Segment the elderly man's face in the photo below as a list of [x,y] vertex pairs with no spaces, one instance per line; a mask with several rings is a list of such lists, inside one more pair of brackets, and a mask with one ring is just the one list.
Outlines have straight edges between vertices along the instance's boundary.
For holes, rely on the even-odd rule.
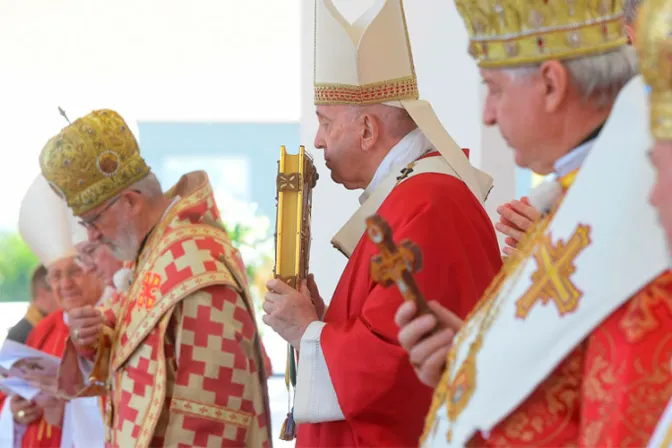
[[135,223],[137,216],[138,204],[142,199],[137,191],[125,191],[119,195],[109,200],[105,203],[81,216],[81,224],[85,226],[88,232],[89,242],[106,245],[118,260],[131,260],[135,258],[139,249],[139,241]]
[[500,70],[481,69],[480,73],[487,88],[487,94],[483,114],[483,123],[489,126],[497,125],[503,138],[514,151],[516,164],[521,167],[529,168],[538,173],[545,174],[552,170],[554,160],[548,160],[543,151],[546,131],[548,133],[547,115],[545,111],[545,92],[543,83],[535,76],[523,79],[512,79],[510,75],[504,71]]
[[61,308],[66,312],[72,309],[81,307],[87,305],[94,305],[100,298],[103,291],[103,282],[101,276],[94,272],[86,271],[75,262],[75,256],[62,259],[55,262],[49,266],[47,279],[54,293],[56,300]]
[[656,182],[650,194],[650,203],[657,209],[659,218],[667,237],[670,254],[672,254],[672,141],[657,141],[654,146],[651,153],[651,160],[656,173]]
[[330,169],[332,178],[335,182],[343,185],[349,189],[365,188],[369,180],[364,171],[366,154],[361,148],[361,139],[362,129],[356,119],[356,114],[351,106],[345,105],[319,105],[316,109],[319,125],[314,143],[316,148],[323,149],[326,165]]
[[123,263],[113,255],[109,247],[105,244],[85,242],[77,245],[75,248],[77,252],[77,262],[87,270],[92,271],[98,271],[102,276],[106,284],[112,285],[114,274],[123,267]]

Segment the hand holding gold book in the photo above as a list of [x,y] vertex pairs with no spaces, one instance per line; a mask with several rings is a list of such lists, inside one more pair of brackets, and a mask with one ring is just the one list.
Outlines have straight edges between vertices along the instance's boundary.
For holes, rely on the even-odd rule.
[[[287,154],[285,146],[282,145],[277,178],[277,212],[275,242],[275,261],[274,276],[294,288],[299,289],[302,281],[309,275],[310,231],[310,222],[312,202],[312,190],[315,186],[318,178],[312,159],[303,146],[300,146],[298,155]],[[287,419],[282,425],[280,439],[285,440],[293,440],[295,436],[292,412],[290,389],[296,386],[296,361],[294,348],[288,345],[288,357],[285,375],[285,381],[288,392],[288,410]]]

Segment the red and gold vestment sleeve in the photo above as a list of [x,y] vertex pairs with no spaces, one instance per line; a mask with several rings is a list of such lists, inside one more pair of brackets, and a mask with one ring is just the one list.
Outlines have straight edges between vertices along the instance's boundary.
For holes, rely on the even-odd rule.
[[672,275],[668,272],[658,278],[634,296],[601,324],[588,338],[583,380],[580,445],[585,446],[646,446],[665,407],[672,394],[672,375],[670,371],[670,361],[672,357]]
[[181,310],[176,313],[178,320],[176,347],[177,367],[173,392],[170,402],[170,416],[165,433],[164,446],[242,446],[259,447],[270,446],[267,420],[268,416],[264,395],[265,381],[260,372],[260,365],[263,361],[256,339],[258,335],[255,322],[242,297],[234,289],[224,286],[210,286],[186,297],[181,303]]

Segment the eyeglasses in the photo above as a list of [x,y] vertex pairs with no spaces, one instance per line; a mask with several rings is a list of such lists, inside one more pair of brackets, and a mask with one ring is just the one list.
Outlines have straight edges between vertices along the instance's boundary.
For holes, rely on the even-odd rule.
[[[82,219],[78,223],[83,226],[88,230],[98,230],[98,229],[95,223],[101,218],[103,214],[109,210],[116,202],[118,202],[121,197],[121,194],[112,199],[102,210],[92,217],[86,220]],[[140,190],[129,190],[138,194],[142,194]]]
[[105,212],[109,210],[121,197],[121,195],[118,195],[110,201],[108,203],[102,210],[92,217],[86,220],[82,219],[78,223],[89,230],[97,230],[97,226],[96,226],[95,222],[99,220]]

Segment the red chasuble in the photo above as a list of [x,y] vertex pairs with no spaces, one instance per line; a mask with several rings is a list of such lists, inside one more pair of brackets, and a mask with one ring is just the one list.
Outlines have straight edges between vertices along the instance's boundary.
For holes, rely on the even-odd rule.
[[[26,345],[37,349],[54,356],[61,357],[65,348],[65,343],[69,331],[63,320],[63,312],[59,310],[50,314],[42,320],[39,323],[31,332],[26,342]],[[27,448],[51,448],[60,446],[61,436],[61,429],[48,424],[42,417],[27,426],[22,441],[22,447]],[[10,405],[7,401],[6,405]]]
[[499,447],[521,446],[642,447],[646,446],[672,394],[672,375],[670,371],[670,360],[672,356],[672,273],[667,272],[645,287],[612,314],[586,338],[516,410],[493,429],[485,445],[482,440],[474,440],[475,445]]
[[[345,417],[344,421],[299,425],[297,443],[298,447],[372,447],[389,446],[400,447],[417,446],[432,397],[432,390],[417,379],[406,353],[398,344],[398,328],[393,318],[403,299],[395,287],[385,288],[374,283],[369,276],[371,259],[379,251],[365,235],[355,248],[338,284],[324,320],[326,324],[320,338],[321,346],[342,412]],[[423,269],[414,277],[427,300],[436,300],[463,318],[472,308],[501,266],[501,257],[492,224],[484,209],[462,181],[449,175],[425,172],[409,178],[394,188],[377,211],[391,226],[395,243],[408,238],[421,248],[423,256]]]

